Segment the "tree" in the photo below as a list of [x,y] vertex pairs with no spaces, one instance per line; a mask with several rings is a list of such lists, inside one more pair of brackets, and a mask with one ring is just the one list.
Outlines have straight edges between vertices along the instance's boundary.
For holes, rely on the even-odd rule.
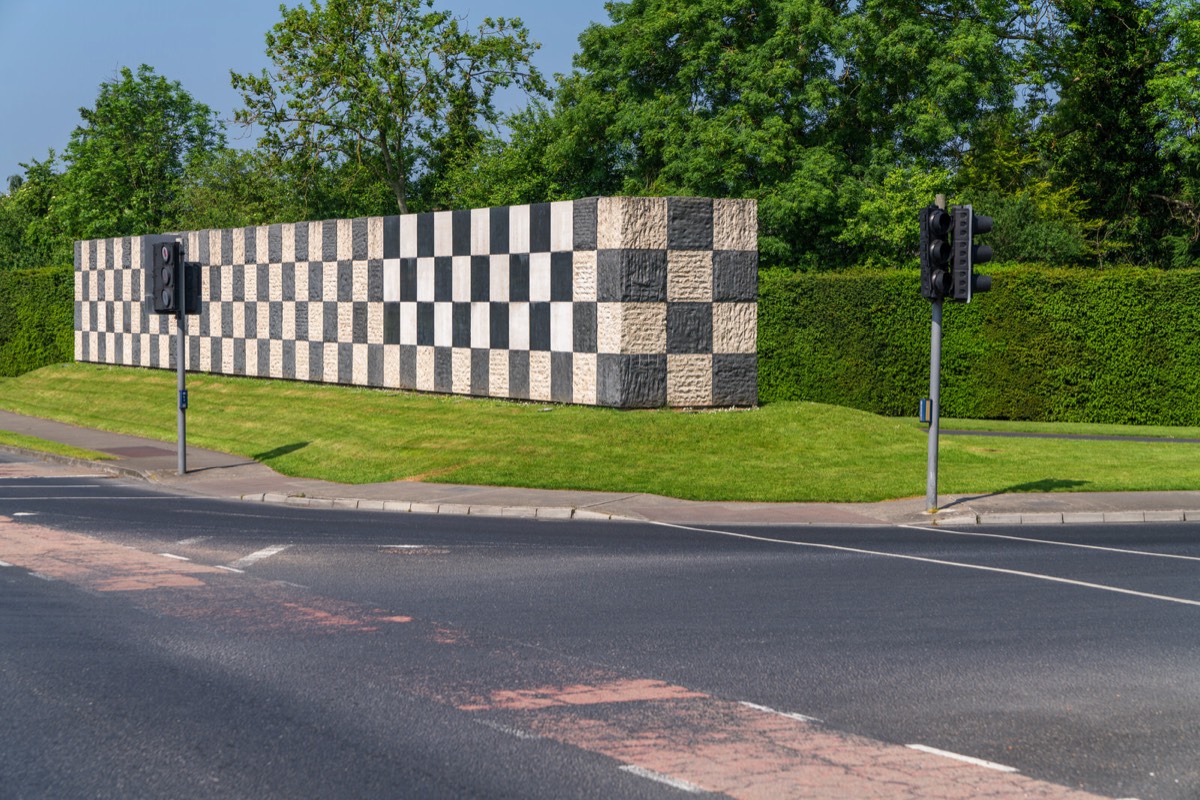
[[79,109],[84,123],[73,132],[64,157],[67,166],[53,212],[60,215],[65,232],[75,238],[95,238],[141,234],[170,229],[174,225],[181,182],[187,172],[224,145],[223,127],[209,107],[195,100],[180,84],[157,75],[151,67],[141,64],[136,73],[123,66],[115,80],[102,83],[95,107]]
[[1012,58],[994,26],[967,0],[859,0],[633,0],[609,5],[610,25],[594,25],[582,34],[574,72],[561,85],[555,110],[566,145],[548,152],[550,173],[575,196],[612,193],[677,194],[753,197],[759,199],[760,247],[765,263],[831,269],[860,261],[870,237],[838,238],[869,186],[882,186],[893,169],[937,172],[954,167],[979,120],[1012,102]]
[[10,194],[0,197],[0,269],[15,268],[33,268],[72,263],[71,238],[61,229],[61,220],[52,213],[54,199],[59,194],[63,176],[56,169],[58,162],[55,152],[51,150],[43,162],[32,158],[29,163],[20,163],[25,174],[12,176],[9,180]]
[[515,86],[534,95],[549,96],[545,81],[529,60],[537,47],[519,19],[487,18],[474,34],[448,12],[432,10],[432,0],[326,0],[313,0],[312,6],[284,10],[282,19],[266,36],[267,52],[275,67],[258,75],[231,73],[233,86],[242,93],[246,107],[235,114],[239,122],[264,126],[260,144],[282,160],[294,158],[337,166],[353,161],[390,188],[400,213],[408,212],[415,182],[429,173],[465,161],[480,141],[479,125],[497,121],[493,100],[498,89]]

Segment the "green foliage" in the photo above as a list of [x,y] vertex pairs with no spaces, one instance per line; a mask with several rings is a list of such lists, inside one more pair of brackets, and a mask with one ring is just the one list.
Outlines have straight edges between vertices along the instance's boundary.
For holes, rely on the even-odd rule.
[[[980,118],[1011,96],[1003,49],[969,4],[948,1],[924,4],[887,0],[850,3],[804,0],[758,3],[745,0],[634,0],[610,5],[611,25],[593,25],[582,34],[575,72],[562,82],[555,111],[566,146],[546,152],[546,168],[569,196],[622,193],[756,197],[760,203],[760,241],[764,262],[826,269],[854,264],[870,249],[861,229],[836,242],[845,222],[894,169],[909,183],[922,167],[937,174]],[[862,212],[864,220],[885,213],[878,198]],[[894,217],[911,219],[923,201]],[[911,194],[893,180],[887,190]]]
[[[1175,425],[1200,424],[1200,286],[1200,271],[1123,268],[1098,271],[1015,266],[994,268],[995,289],[967,305],[945,304],[941,412],[947,417]],[[760,281],[759,336],[759,384],[761,401],[804,400],[839,404],[890,415],[914,416],[918,399],[929,393],[930,304],[919,296],[917,274],[908,270],[817,275],[773,270],[763,274]]]
[[60,187],[61,175],[55,171],[56,155],[52,150],[45,161],[34,160],[21,166],[27,171],[23,174],[10,177],[10,193],[0,197],[0,269],[23,269],[43,266],[54,263],[65,264],[71,262],[71,239],[60,230],[60,220],[51,214],[52,202]]
[[55,196],[52,213],[60,217],[63,231],[73,240],[144,234],[171,229],[176,221],[181,183],[187,172],[225,144],[222,126],[208,106],[198,102],[177,83],[156,74],[151,67],[142,64],[135,73],[122,67],[116,80],[102,83],[95,107],[79,109],[84,123],[74,131],[64,157],[67,167]]
[[0,269],[0,376],[14,376],[51,364],[72,360],[74,353],[73,317],[74,299],[74,273],[70,266],[34,269]]
[[407,213],[415,182],[426,174],[466,162],[481,140],[479,125],[496,122],[493,98],[498,90],[512,85],[541,96],[549,94],[544,80],[529,60],[536,47],[519,19],[487,18],[476,32],[467,31],[449,11],[432,11],[432,0],[328,0],[324,5],[314,0],[310,7],[283,8],[283,18],[267,35],[267,53],[275,67],[258,75],[231,73],[233,86],[242,93],[246,107],[235,115],[241,123],[263,125],[262,146],[280,160],[338,167],[351,161],[391,190],[400,213]]

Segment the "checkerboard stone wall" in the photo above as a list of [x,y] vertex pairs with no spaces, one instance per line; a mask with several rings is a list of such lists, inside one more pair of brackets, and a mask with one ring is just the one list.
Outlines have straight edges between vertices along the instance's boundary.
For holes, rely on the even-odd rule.
[[[593,198],[574,201],[397,216],[299,223],[183,233],[187,260],[202,264],[201,314],[187,318],[187,368],[192,371],[616,407],[754,405],[757,400],[757,213],[754,201],[693,198]],[[152,314],[140,236],[75,243],[75,358],[79,361],[175,369],[174,318]]]

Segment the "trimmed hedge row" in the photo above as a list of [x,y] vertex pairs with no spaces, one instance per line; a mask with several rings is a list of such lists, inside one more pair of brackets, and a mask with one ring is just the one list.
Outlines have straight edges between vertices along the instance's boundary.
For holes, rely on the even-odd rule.
[[[1102,271],[1021,266],[989,268],[995,288],[966,305],[946,302],[943,323],[941,412],[953,417],[1200,426],[1200,270],[1111,269]],[[886,272],[812,273],[765,271],[760,275],[759,334],[759,400],[806,400],[849,406],[887,415],[916,416],[919,398],[928,396],[931,304],[920,296],[917,270],[895,270]]]
[[71,266],[31,269],[0,269],[0,376],[12,377],[50,364],[73,360],[74,355],[74,274]]

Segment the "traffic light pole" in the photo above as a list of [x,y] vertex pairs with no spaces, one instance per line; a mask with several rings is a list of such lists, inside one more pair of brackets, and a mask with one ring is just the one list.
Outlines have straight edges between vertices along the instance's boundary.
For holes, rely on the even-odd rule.
[[177,322],[177,377],[178,399],[177,434],[178,472],[180,476],[186,474],[186,418],[187,396],[185,382],[186,348],[186,318],[181,309],[176,318]]
[[926,504],[928,513],[935,513],[938,509],[937,477],[938,469],[938,445],[939,429],[940,375],[943,299],[932,300],[931,360],[930,381],[930,421],[928,445],[927,474],[927,487]]

